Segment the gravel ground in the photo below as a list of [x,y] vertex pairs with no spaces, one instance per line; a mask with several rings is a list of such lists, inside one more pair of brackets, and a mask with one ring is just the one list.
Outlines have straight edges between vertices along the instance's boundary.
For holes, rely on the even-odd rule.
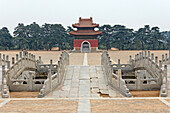
[[101,54],[99,53],[88,53],[87,55],[88,61],[88,65],[101,65]]
[[[134,60],[136,54],[142,51],[134,50],[132,51],[108,51],[110,57],[113,61],[117,63],[118,59],[120,59],[120,62],[122,63],[126,63],[130,60],[129,59],[130,54]],[[155,56],[158,56],[158,59],[162,59],[162,54],[168,53],[168,50],[154,50],[156,51],[152,51],[150,52],[155,54]]]
[[167,113],[170,112],[170,108],[164,104],[159,100],[143,99],[144,100],[141,99],[137,100],[91,100],[91,103],[92,113],[161,113],[159,112],[163,113]]
[[40,92],[10,92],[10,98],[36,98],[39,93]]
[[[54,60],[53,61],[53,63],[57,62],[62,52],[60,51],[27,51],[30,53],[34,54],[36,57],[36,59],[40,58],[38,57],[41,56],[43,62],[46,63],[50,63],[50,59]],[[1,54],[9,55],[9,59],[11,62],[12,57],[15,57],[17,53],[18,55],[20,51],[0,51]]]
[[13,113],[43,113],[41,112],[46,113],[76,113],[77,111],[78,101],[76,100],[11,100],[11,101],[7,103],[7,104],[0,108],[0,112],[3,113],[10,113],[8,112]]
[[83,65],[84,57],[84,53],[71,53],[70,55],[69,64],[72,65]]
[[130,91],[130,93],[131,93],[133,97],[159,97],[159,95],[160,91]]

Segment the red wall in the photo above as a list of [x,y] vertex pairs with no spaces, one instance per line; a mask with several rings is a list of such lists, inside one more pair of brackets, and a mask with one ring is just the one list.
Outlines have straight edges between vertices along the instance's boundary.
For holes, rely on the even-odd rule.
[[81,47],[82,42],[84,41],[88,41],[89,42],[91,47],[98,47],[98,40],[96,39],[86,39],[88,40],[82,39],[75,39],[74,42],[74,47]]

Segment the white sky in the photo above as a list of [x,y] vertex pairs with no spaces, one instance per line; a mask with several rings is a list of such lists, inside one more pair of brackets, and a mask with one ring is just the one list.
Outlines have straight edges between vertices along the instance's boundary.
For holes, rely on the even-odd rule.
[[95,23],[99,23],[100,25],[107,24],[113,25],[117,24],[121,24],[133,29],[137,30],[138,28],[142,27],[147,24],[151,26],[157,26],[161,28],[161,31],[170,30],[170,0],[0,0],[0,28],[4,27],[8,27],[8,28],[12,34],[14,29],[17,25],[19,23],[29,24],[35,22],[41,25],[45,23],[60,23],[65,27],[70,26],[74,23],[77,23],[79,17],[85,18],[92,17]]

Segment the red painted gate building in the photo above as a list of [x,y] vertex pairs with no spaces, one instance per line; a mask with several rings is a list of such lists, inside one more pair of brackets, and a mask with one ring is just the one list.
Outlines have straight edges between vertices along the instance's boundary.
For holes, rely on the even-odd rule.
[[69,33],[72,35],[74,35],[75,39],[74,37],[74,51],[79,52],[93,52],[98,51],[98,41],[97,36],[102,34],[102,32],[100,31],[95,31],[94,28],[99,27],[99,24],[93,23],[93,22],[92,18],[88,19],[82,19],[80,16],[79,21],[79,23],[72,24],[73,27],[78,29],[76,30],[78,31],[73,31]]

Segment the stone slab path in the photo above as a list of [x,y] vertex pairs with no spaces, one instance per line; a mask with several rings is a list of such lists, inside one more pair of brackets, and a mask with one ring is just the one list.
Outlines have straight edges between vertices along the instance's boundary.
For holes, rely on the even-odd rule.
[[[106,83],[104,75],[102,66],[68,66],[67,72],[65,78],[63,86],[59,89],[57,89],[45,97],[47,98],[106,98],[117,97],[118,95],[117,92],[108,87],[107,83]],[[118,96],[120,97],[122,96],[120,95]]]

